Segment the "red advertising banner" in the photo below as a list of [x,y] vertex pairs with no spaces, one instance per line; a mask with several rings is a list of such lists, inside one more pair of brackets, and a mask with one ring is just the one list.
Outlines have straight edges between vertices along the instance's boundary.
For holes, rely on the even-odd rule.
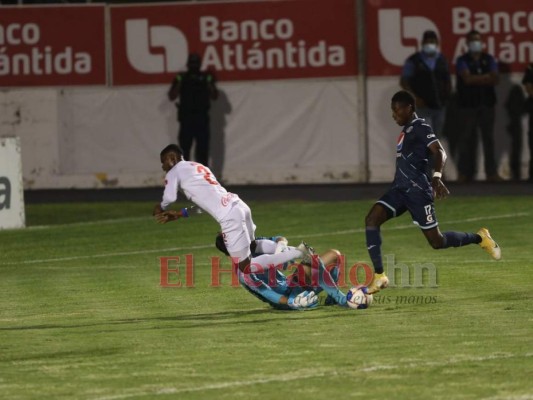
[[235,3],[185,4],[168,4],[131,6],[111,6],[113,85],[169,83],[178,70],[184,70],[188,53],[198,52],[203,58],[202,68],[213,71],[219,80],[249,80],[352,76],[356,74],[356,51],[355,0],[310,0],[290,1],[264,1]]
[[399,75],[403,64],[406,58],[420,49],[422,33],[426,30],[435,30],[440,38],[441,51],[452,65],[457,58],[467,50],[466,35],[471,30],[479,31],[484,42],[484,50],[497,58],[500,63],[509,64],[511,72],[523,72],[528,62],[533,62],[533,9],[531,0],[495,1],[471,0],[450,0],[438,2],[431,2],[419,0],[404,1],[400,0],[371,0],[366,3],[366,15],[368,38],[368,75]]
[[2,7],[0,14],[0,87],[27,86],[106,85],[106,70],[104,6],[62,6],[44,7]]

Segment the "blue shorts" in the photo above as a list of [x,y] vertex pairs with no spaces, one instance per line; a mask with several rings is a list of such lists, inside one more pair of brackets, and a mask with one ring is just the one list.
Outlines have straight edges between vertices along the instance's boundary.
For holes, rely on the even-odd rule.
[[389,218],[400,216],[405,212],[409,211],[412,217],[414,223],[424,230],[430,229],[438,226],[434,205],[433,196],[430,191],[424,191],[416,189],[410,189],[390,188],[377,202],[386,208]]

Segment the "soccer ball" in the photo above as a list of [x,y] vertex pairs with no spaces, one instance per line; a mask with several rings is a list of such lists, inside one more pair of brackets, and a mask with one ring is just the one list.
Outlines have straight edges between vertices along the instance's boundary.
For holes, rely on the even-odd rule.
[[373,300],[373,295],[368,293],[368,288],[365,286],[357,286],[350,289],[346,295],[347,299],[347,304],[350,308],[357,309],[364,309],[368,308],[371,304]]

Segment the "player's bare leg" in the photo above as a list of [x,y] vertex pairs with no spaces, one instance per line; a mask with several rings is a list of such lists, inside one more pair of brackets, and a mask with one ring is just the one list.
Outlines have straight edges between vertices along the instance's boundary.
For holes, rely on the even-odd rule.
[[[320,259],[322,260],[325,267],[329,270],[331,269],[330,266],[338,266],[340,261],[341,253],[337,250],[331,249],[326,252],[320,255]],[[311,266],[303,263],[299,265],[303,268],[305,278],[305,282],[307,285],[311,285],[313,281],[312,270]],[[332,283],[334,280],[332,276]]]
[[378,291],[387,287],[389,282],[384,270],[382,262],[380,226],[390,218],[386,208],[381,203],[375,203],[365,218],[365,231],[366,235],[367,249],[374,267],[374,275],[372,280],[368,287],[368,291],[370,294],[377,293]]
[[[334,249],[330,249],[324,253],[320,256],[326,269],[329,273],[333,283],[337,283],[340,271],[339,270],[339,265],[341,261],[341,254],[338,250]],[[335,300],[329,293],[324,302],[324,305],[328,306],[337,304]]]
[[240,261],[239,260],[238,266],[239,270],[243,272],[250,271],[251,259],[251,257],[249,257],[244,260]]
[[334,249],[331,249],[326,252],[320,255],[320,256],[323,261],[325,266],[336,265],[338,265],[340,261],[341,255],[341,254],[338,250]]
[[430,246],[434,249],[439,249],[444,248],[445,242],[446,242],[444,237],[437,226],[433,228],[422,231],[428,242]]
[[337,267],[341,256],[339,251],[332,249],[320,256],[314,255],[312,259],[308,262],[304,261],[298,268],[303,268],[304,276],[300,276],[300,270],[298,273],[298,282],[305,281],[305,285],[312,286],[317,294],[324,290],[327,294],[326,302],[330,305],[337,304],[341,306],[346,306],[347,300],[346,296],[337,285],[339,269]]

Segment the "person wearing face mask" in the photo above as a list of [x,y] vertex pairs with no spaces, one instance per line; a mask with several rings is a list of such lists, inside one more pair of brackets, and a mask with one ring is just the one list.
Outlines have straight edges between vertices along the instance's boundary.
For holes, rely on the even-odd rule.
[[400,86],[404,89],[414,94],[416,101],[417,115],[433,127],[435,133],[440,136],[444,122],[445,110],[445,106],[450,96],[451,90],[451,79],[447,60],[439,50],[439,41],[436,31],[428,30],[423,33],[421,50],[409,56],[404,64],[400,81]]
[[195,161],[207,166],[209,159],[209,141],[210,137],[209,118],[209,112],[211,101],[218,97],[218,92],[213,75],[207,72],[201,71],[201,58],[199,54],[192,53],[188,56],[187,65],[187,71],[178,73],[173,80],[168,95],[170,101],[180,100],[176,104],[178,111],[178,119],[180,126],[178,136],[178,142],[183,152],[183,156],[188,160],[190,159],[190,152],[193,142],[195,142]]
[[460,182],[468,182],[474,179],[476,172],[478,137],[478,128],[481,133],[483,147],[485,172],[487,181],[496,182],[503,180],[498,174],[496,161],[494,153],[494,107],[496,103],[496,94],[495,87],[499,80],[497,62],[493,56],[483,51],[483,45],[480,33],[476,31],[472,31],[467,34],[468,51],[456,60],[458,103],[459,111],[463,127],[459,149],[459,161],[458,166]]

